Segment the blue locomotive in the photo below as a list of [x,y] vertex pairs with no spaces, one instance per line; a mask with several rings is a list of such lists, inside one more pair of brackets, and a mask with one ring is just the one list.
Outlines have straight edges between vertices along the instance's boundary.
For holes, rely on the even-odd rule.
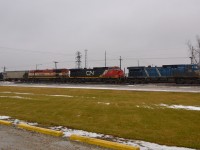
[[128,72],[127,82],[130,83],[168,83],[187,84],[199,84],[200,82],[200,69],[198,65],[194,64],[183,64],[179,65],[164,65],[160,67],[155,66],[155,67],[148,66],[148,67],[143,66],[133,67],[129,67],[126,69],[130,70]]

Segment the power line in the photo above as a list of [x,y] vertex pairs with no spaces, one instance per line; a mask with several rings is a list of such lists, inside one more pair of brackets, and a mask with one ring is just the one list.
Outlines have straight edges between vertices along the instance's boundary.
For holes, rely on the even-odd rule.
[[[153,58],[153,57],[144,58],[140,57],[142,58],[123,58],[124,61],[133,60],[141,61],[155,59],[160,59],[158,60],[163,59],[189,59],[189,57],[162,57],[156,58],[158,57]],[[30,65],[16,66],[7,66],[8,69],[16,68],[20,68],[27,67],[25,68],[30,67],[28,68],[32,67],[35,67],[35,65],[31,64]],[[91,59],[90,62],[101,62],[105,61],[105,59]],[[59,61],[60,65],[62,63],[68,63],[72,62],[71,63],[75,61],[73,60],[66,60],[64,61]],[[52,64],[52,60],[51,62],[43,62],[45,63],[37,62],[41,65],[45,65]],[[115,58],[117,59],[110,59],[106,58],[106,61],[119,61],[119,59]],[[56,65],[55,67],[57,67]]]
[[56,55],[61,55],[74,56],[72,54],[70,55],[66,53],[51,52],[45,51],[38,51],[34,50],[20,49],[16,48],[4,47],[0,46],[0,51],[5,51],[1,49],[6,49],[6,53],[8,49],[10,51],[16,51],[14,52],[18,51],[19,53],[19,51],[29,53],[37,53],[41,54]]
[[141,58],[124,58],[124,60],[137,59],[189,59],[189,57],[145,57],[147,58],[143,57],[139,57]]

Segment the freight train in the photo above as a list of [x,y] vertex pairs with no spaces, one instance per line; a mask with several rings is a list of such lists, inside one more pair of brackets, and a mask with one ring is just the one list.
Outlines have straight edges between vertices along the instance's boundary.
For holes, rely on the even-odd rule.
[[200,66],[193,64],[194,65],[188,64],[183,64],[179,65],[164,65],[160,67],[156,67],[147,66],[149,67],[141,66],[128,67],[128,74],[126,77],[123,70],[118,67],[95,67],[91,69],[85,69],[87,68],[79,69],[53,69],[41,70],[19,71],[7,71],[0,74],[1,80],[8,81],[32,82],[50,82],[73,83],[89,83],[93,82],[98,83],[126,83],[130,84],[149,83],[166,83],[189,84],[200,84]]

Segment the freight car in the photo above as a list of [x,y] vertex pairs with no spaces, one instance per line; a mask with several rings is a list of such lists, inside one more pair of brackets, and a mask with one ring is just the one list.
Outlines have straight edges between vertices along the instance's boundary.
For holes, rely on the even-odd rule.
[[149,66],[147,67],[143,66],[137,67],[130,67],[126,68],[129,70],[127,81],[129,83],[168,83],[187,84],[196,84],[200,83],[200,71],[198,66],[196,65],[183,64],[181,65],[164,65],[161,67],[153,67]]
[[5,81],[25,81],[26,80],[26,76],[28,72],[29,71],[7,71],[3,73],[3,77]]

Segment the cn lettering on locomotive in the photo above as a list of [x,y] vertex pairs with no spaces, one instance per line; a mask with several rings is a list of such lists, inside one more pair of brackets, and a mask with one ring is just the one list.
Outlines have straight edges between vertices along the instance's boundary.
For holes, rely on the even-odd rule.
[[86,76],[94,76],[95,74],[95,72],[93,71],[86,71]]

